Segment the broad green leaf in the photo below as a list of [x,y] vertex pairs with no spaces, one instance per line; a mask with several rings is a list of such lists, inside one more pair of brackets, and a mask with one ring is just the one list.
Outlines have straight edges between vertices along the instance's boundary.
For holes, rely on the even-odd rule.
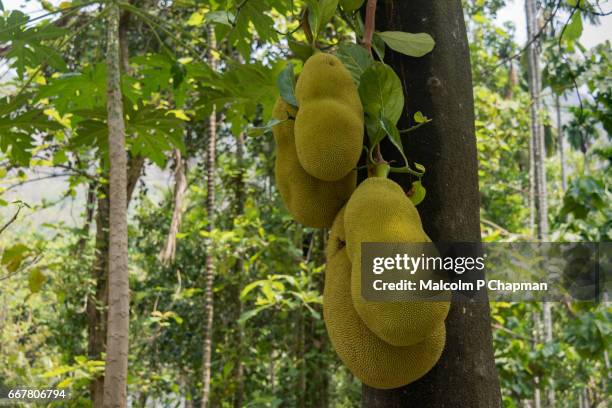
[[40,291],[45,280],[45,276],[44,275],[39,268],[35,268],[30,271],[28,279],[28,285],[31,293],[36,293]]
[[298,106],[294,91],[295,87],[295,76],[293,71],[294,67],[292,63],[288,63],[285,68],[280,74],[277,81],[277,85],[280,91],[280,95],[283,100],[289,104],[296,107]]
[[380,62],[375,62],[363,72],[359,88],[360,97],[363,104],[367,130],[371,145],[380,137],[381,128],[379,119],[382,117],[386,118],[394,125],[396,125],[402,113],[404,105],[404,97],[401,82],[393,70],[388,66]]
[[30,253],[30,248],[24,244],[19,243],[7,248],[3,251],[2,256],[1,263],[6,267],[9,272],[13,272],[17,270],[23,261]]
[[336,54],[351,74],[357,86],[359,86],[363,72],[372,65],[374,61],[368,53],[363,47],[356,44],[342,43],[339,47]]
[[314,53],[313,47],[308,44],[300,42],[295,41],[291,39],[288,39],[288,43],[289,49],[293,52],[294,56],[298,58],[303,61],[305,61]]
[[319,8],[318,12],[317,25],[316,29],[313,34],[316,36],[324,29],[327,24],[332,18],[336,11],[338,4],[338,0],[319,0]]
[[211,11],[205,15],[205,19],[206,23],[216,23],[224,25],[231,27],[232,23],[235,19],[235,16],[231,12],[227,11]]
[[186,23],[188,26],[192,26],[197,27],[203,25],[204,21],[204,15],[203,10],[198,10],[194,12],[193,12],[189,18]]
[[386,31],[384,32],[379,32],[378,36],[392,49],[403,54],[414,57],[420,57],[432,51],[434,47],[435,42],[429,34],[423,33],[416,33],[418,34],[396,31]]
[[339,3],[342,8],[346,11],[354,11],[358,10],[362,6],[365,1],[366,0],[340,0]]
[[569,24],[567,25],[563,34],[563,41],[570,42],[574,42],[578,40],[582,34],[583,31],[582,16],[580,11],[576,11],[573,16]]

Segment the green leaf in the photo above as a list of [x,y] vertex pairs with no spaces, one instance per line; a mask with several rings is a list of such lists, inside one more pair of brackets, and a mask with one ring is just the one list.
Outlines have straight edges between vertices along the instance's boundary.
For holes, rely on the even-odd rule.
[[350,72],[356,85],[359,86],[363,72],[375,62],[363,47],[356,44],[342,43],[338,49],[336,55]]
[[565,29],[562,40],[569,43],[577,41],[581,36],[583,31],[582,16],[580,11],[576,11],[573,16],[572,19]]
[[388,66],[380,62],[374,62],[371,66],[364,71],[361,77],[359,88],[360,97],[363,104],[367,130],[371,145],[374,141],[380,137],[381,128],[379,119],[382,117],[386,118],[391,124],[396,125],[402,113],[404,105],[404,97],[401,82],[393,70]]
[[385,56],[385,43],[383,39],[379,36],[377,32],[375,32],[373,36],[372,44],[372,48],[378,57],[380,61],[383,61]]
[[412,187],[411,192],[410,199],[414,205],[417,205],[423,201],[426,195],[426,190],[423,186],[420,180],[419,180],[412,183]]
[[295,86],[295,82],[294,67],[292,63],[288,63],[285,68],[280,74],[277,81],[277,85],[280,91],[280,95],[283,100],[293,106],[297,107],[298,103],[295,96],[294,90]]
[[319,6],[317,22],[317,27],[315,33],[317,34],[323,30],[327,24],[332,18],[336,11],[338,4],[338,0],[319,0]]
[[1,263],[6,266],[6,267],[9,272],[13,272],[17,270],[23,261],[30,253],[30,248],[24,244],[18,243],[4,250],[2,256]]
[[339,3],[342,8],[346,11],[352,12],[358,10],[364,4],[365,0],[340,0]]
[[429,119],[423,115],[421,111],[417,111],[414,115],[414,119],[417,124],[426,123]]
[[434,47],[435,42],[429,34],[423,33],[416,33],[418,34],[396,31],[386,31],[377,33],[387,45],[392,49],[402,54],[414,57],[420,57],[432,51]]
[[295,41],[291,39],[288,39],[288,43],[289,49],[293,52],[294,56],[298,58],[303,61],[306,61],[313,54],[314,50],[309,44],[304,43]]
[[246,134],[250,137],[258,137],[270,132],[274,126],[284,122],[290,119],[282,120],[272,118],[263,126],[250,128]]
[[235,16],[231,12],[227,11],[211,11],[205,15],[205,19],[206,23],[216,23],[224,25],[231,27],[232,23],[235,19]]
[[36,293],[40,291],[43,284],[45,280],[45,276],[44,275],[39,268],[35,268],[30,271],[28,279],[28,285],[31,293]]
[[404,160],[404,165],[408,167],[408,162],[406,157],[404,153],[403,146],[401,139],[400,133],[395,124],[385,117],[380,118],[381,127],[390,140],[393,144],[398,150],[402,156]]

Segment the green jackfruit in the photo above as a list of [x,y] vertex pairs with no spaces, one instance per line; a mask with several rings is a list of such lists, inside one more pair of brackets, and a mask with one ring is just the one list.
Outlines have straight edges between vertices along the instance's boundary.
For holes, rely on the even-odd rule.
[[326,250],[327,262],[323,303],[324,320],[332,345],[340,358],[353,374],[368,386],[381,389],[397,388],[415,381],[428,372],[439,359],[444,347],[446,333],[444,323],[440,323],[426,339],[415,345],[403,347],[392,346],[381,339],[366,327],[358,315],[351,300],[351,265],[343,239],[343,221],[344,209],[338,215],[332,229]]
[[318,53],[309,58],[305,64],[297,82],[295,92],[299,107],[295,122],[295,135],[297,154],[302,167],[311,175],[321,180],[332,181],[342,179],[355,168],[362,151],[364,118],[363,109],[356,86],[349,72],[338,58],[330,54]]
[[417,210],[399,185],[389,179],[375,177],[369,178],[359,185],[347,203],[344,220],[346,239],[347,253],[352,264],[351,291],[354,307],[366,326],[387,343],[396,346],[407,346],[419,343],[432,334],[446,317],[451,303],[444,301],[418,301],[372,302],[364,300],[361,294],[361,242],[408,242],[415,243],[431,241],[424,231]]
[[273,127],[276,146],[275,177],[278,190],[285,205],[296,221],[306,226],[317,228],[330,227],[338,211],[346,202],[356,187],[356,170],[352,171],[342,179],[332,182],[325,182],[310,175],[303,169],[298,160],[295,146],[294,127],[294,120],[286,120],[290,117],[295,117],[296,109],[285,102],[279,97],[273,110],[273,118],[285,121]]

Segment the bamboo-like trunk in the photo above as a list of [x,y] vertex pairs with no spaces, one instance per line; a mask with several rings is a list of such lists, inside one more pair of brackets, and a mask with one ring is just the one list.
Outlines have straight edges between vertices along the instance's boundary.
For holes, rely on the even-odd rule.
[[[214,306],[213,286],[214,284],[214,243],[210,235],[207,239],[207,245],[205,273],[204,304],[204,328],[203,351],[202,376],[202,393],[201,408],[205,408],[209,407],[210,395],[211,363],[213,328]],[[212,112],[209,118],[208,130],[207,169],[207,214],[208,220],[206,229],[210,234],[214,228],[215,214],[216,138],[216,110],[213,106]],[[208,32],[209,62],[212,69],[215,70],[215,56],[216,44],[214,28],[209,25]]]
[[567,189],[567,183],[566,168],[564,146],[564,142],[561,113],[560,96],[557,95],[555,99],[555,103],[557,126],[557,139],[559,156],[561,175],[561,180],[562,190],[564,193]]
[[109,236],[108,313],[106,359],[106,368],[104,380],[104,395],[103,406],[110,408],[122,408],[127,406],[127,384],[129,333],[129,290],[128,267],[127,194],[127,156],[125,146],[125,125],[123,115],[123,106],[121,90],[120,66],[119,23],[120,16],[118,4],[110,3],[107,32],[107,102],[110,170],[109,183]]
[[[234,408],[242,408],[244,401],[244,381],[243,377],[244,371],[244,366],[242,360],[243,356],[243,352],[244,325],[237,324],[235,333],[236,355],[234,374],[235,390],[233,402]],[[235,181],[235,202],[236,200],[235,213],[237,217],[244,213],[245,195],[244,138],[244,133],[240,133],[236,140],[236,155],[238,171]],[[236,282],[235,307],[237,318],[236,323],[243,312],[243,304],[240,295],[243,284],[244,263],[240,254],[235,264]]]
[[533,37],[538,33],[536,2],[533,0],[525,0],[525,6],[527,33],[527,41],[530,43],[527,49],[528,65],[528,77],[531,100],[530,112],[531,120],[531,131],[533,142],[533,163],[535,183],[535,192],[537,215],[537,236],[539,240],[545,240],[548,236],[549,229],[548,220],[547,188],[545,163],[546,155],[544,131],[543,126],[539,117],[542,108],[541,99],[541,92],[542,88],[539,49],[539,41]]

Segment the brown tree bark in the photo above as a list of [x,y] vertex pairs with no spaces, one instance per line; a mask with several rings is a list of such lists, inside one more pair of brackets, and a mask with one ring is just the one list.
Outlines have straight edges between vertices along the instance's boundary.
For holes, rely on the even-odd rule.
[[[215,269],[214,260],[214,244],[212,238],[208,236],[206,247],[207,251],[206,256],[204,298],[204,324],[203,349],[202,378],[202,393],[201,408],[205,408],[209,407],[210,393],[211,365],[214,307],[214,301],[213,290]],[[215,187],[216,165],[216,110],[213,106],[212,112],[209,118],[209,127],[207,157],[207,213],[208,221],[206,229],[209,233],[214,229],[215,213]],[[215,69],[215,59],[214,52],[216,49],[216,44],[214,28],[211,25],[208,30],[209,63],[212,69]]]
[[109,12],[107,32],[107,107],[108,116],[110,173],[109,178],[109,235],[107,340],[103,406],[110,408],[122,408],[127,406],[127,382],[129,334],[129,292],[128,259],[127,200],[127,155],[125,147],[125,128],[120,78],[121,64],[119,36],[119,7],[115,4],[108,4]]
[[[101,360],[103,351],[105,350],[106,330],[107,279],[108,273],[108,234],[109,214],[108,191],[107,185],[100,185],[98,193],[96,218],[96,231],[94,251],[94,262],[92,268],[92,278],[95,283],[94,293],[90,295],[87,305],[88,327],[88,359],[93,360]],[[94,408],[102,407],[103,395],[104,376],[101,375],[92,379],[89,385],[91,401]]]
[[[406,57],[387,49],[386,60],[397,72],[404,86],[406,105],[400,128],[409,127],[409,117],[418,110],[434,121],[403,138],[404,147],[411,159],[425,165],[427,172],[423,180],[427,190],[427,197],[418,207],[426,231],[434,242],[480,242],[479,200],[472,81],[466,30],[460,0],[418,0],[412,1],[378,0],[377,29],[381,31],[387,30],[430,33],[437,43],[433,52],[421,58]],[[382,407],[389,408],[413,406],[443,408],[492,408],[501,406],[500,388],[493,355],[489,305],[486,299],[465,300],[454,297],[446,323],[447,335],[445,349],[437,365],[421,379],[402,388],[383,391],[363,386],[362,407]],[[382,151],[385,158],[401,162],[401,158],[390,144],[384,143]],[[413,180],[406,176],[393,177],[408,191]],[[475,280],[483,277],[474,275]]]

